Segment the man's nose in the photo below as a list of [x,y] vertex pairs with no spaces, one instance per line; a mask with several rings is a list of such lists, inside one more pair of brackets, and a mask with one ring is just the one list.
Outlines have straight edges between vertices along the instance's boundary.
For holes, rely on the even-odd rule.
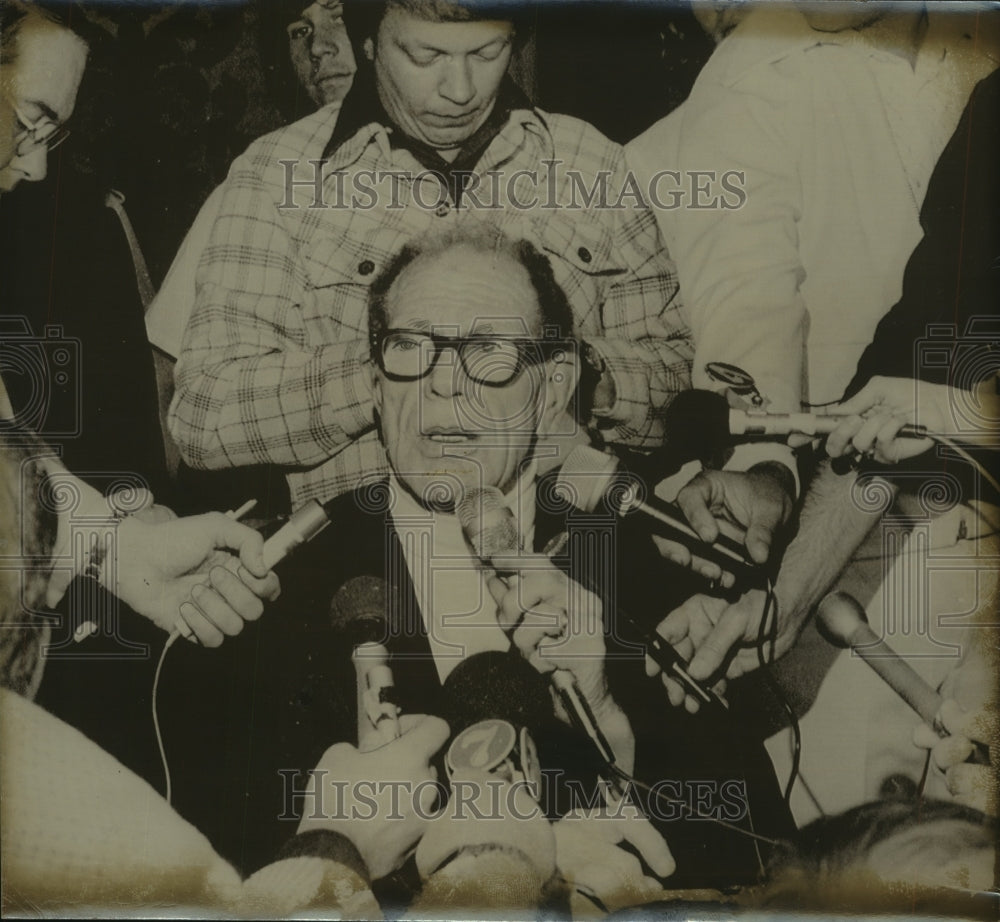
[[459,395],[463,392],[464,370],[454,349],[444,348],[441,352],[427,377],[429,390],[436,396],[451,398]]
[[48,150],[44,145],[40,145],[26,154],[15,158],[11,165],[24,173],[26,181],[35,182],[44,180],[47,174],[47,166]]
[[463,56],[458,56],[447,63],[439,88],[439,92],[441,96],[454,104],[461,106],[467,105],[473,98],[475,93],[469,61]]
[[343,30],[325,25],[315,27],[310,48],[311,55],[316,58],[322,58],[326,53],[338,58],[347,39]]

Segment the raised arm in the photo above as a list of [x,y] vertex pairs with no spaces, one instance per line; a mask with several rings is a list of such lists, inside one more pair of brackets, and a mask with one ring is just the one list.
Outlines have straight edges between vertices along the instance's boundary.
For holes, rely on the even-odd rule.
[[256,161],[245,155],[235,162],[211,237],[198,269],[196,302],[176,369],[176,393],[170,409],[170,428],[186,461],[194,467],[212,469],[267,463],[289,466],[311,466],[321,463],[374,426],[367,341],[363,331],[326,346],[309,341],[304,320],[317,307],[287,222],[278,206],[282,190],[265,181]]

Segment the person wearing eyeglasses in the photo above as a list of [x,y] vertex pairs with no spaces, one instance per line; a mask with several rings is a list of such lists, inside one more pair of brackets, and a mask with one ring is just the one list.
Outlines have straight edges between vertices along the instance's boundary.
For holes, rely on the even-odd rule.
[[4,2],[2,12],[2,36],[0,42],[0,110],[3,114],[0,135],[0,193],[9,192],[22,181],[35,182],[43,180],[47,174],[47,154],[65,140],[69,133],[65,125],[73,111],[88,52],[86,43],[73,32],[40,14],[29,15],[30,6]]
[[[550,254],[586,343],[587,383],[579,411],[604,440],[639,448],[656,448],[664,439],[666,406],[689,382],[690,343],[672,263],[651,214],[631,194],[622,150],[582,120],[538,110],[507,73],[528,32],[528,16],[514,5],[457,0],[434,2],[344,2],[344,14],[360,69],[339,111],[331,106],[257,141],[234,163],[208,249],[196,275],[197,297],[177,365],[168,425],[182,456],[193,469],[214,471],[273,464],[285,473],[293,506],[350,491],[367,471],[388,469],[376,435],[368,368],[365,313],[369,286],[406,242],[453,223],[464,210],[490,211]],[[378,187],[363,192],[369,177]]]
[[[523,658],[545,676],[557,668],[571,671],[624,771],[639,771],[649,784],[668,779],[748,779],[748,765],[764,766],[762,749],[754,761],[724,733],[689,732],[687,717],[657,703],[660,687],[646,676],[640,646],[629,648],[614,620],[615,607],[600,597],[615,580],[616,543],[606,543],[600,567],[565,549],[553,560],[541,553],[566,529],[577,552],[596,539],[586,522],[574,522],[554,491],[555,472],[542,473],[538,462],[578,435],[564,423],[579,392],[580,343],[568,297],[557,282],[551,258],[530,242],[470,213],[450,227],[406,244],[369,286],[366,343],[374,422],[389,468],[362,471],[360,485],[329,504],[332,527],[302,548],[280,574],[285,591],[273,610],[213,651],[210,660],[186,645],[179,652],[185,688],[163,688],[171,736],[206,760],[214,760],[216,741],[226,740],[224,757],[244,770],[248,787],[233,808],[251,805],[245,824],[259,833],[251,843],[218,810],[224,793],[193,784],[178,792],[199,825],[226,840],[221,850],[255,866],[288,834],[274,818],[300,809],[289,773],[310,767],[317,738],[355,741],[365,715],[359,711],[351,646],[330,614],[345,607],[358,577],[385,584],[385,601],[369,600],[361,608],[386,615],[386,648],[403,712],[441,714],[452,691],[452,674],[475,657]],[[691,886],[756,872],[753,843],[710,822],[685,822],[660,827]],[[597,758],[563,713],[550,713],[552,728],[539,743],[542,764],[560,770],[549,805],[556,814],[573,805],[564,789],[574,779],[581,796],[592,796]],[[493,551],[474,548],[475,523],[465,534],[460,504],[485,489],[497,505],[482,512],[483,531],[500,528]],[[192,697],[220,704],[193,719],[182,703]],[[781,816],[780,801],[753,816],[767,828]],[[755,806],[765,790],[758,774],[742,788]],[[605,843],[611,868],[628,863],[613,843]],[[651,566],[660,560],[650,541],[643,541]],[[719,786],[704,809],[718,813]],[[233,680],[244,693],[233,697],[223,686]],[[663,746],[676,733],[684,746]],[[502,580],[480,552],[502,571]]]
[[[276,577],[262,564],[260,534],[218,513],[179,520],[161,506],[151,514],[152,499],[129,506],[137,515],[123,516],[115,501],[65,469],[55,452],[43,443],[44,432],[35,431],[30,413],[41,398],[29,380],[29,393],[11,391],[0,378],[0,445],[31,444],[51,475],[67,485],[79,502],[60,508],[60,526],[56,552],[61,564],[50,574],[46,603],[56,606],[74,577],[87,575],[146,618],[168,631],[173,629],[180,607],[195,584],[206,581],[213,568],[221,580],[208,588],[215,617],[236,622],[259,616],[263,609],[261,598],[273,598],[279,589]],[[88,41],[55,8],[12,0],[0,2],[0,193],[6,194],[23,181],[36,182],[46,178],[48,152],[68,136],[65,124],[72,114],[88,57]],[[16,384],[25,384],[16,344],[9,342],[2,373]],[[82,546],[73,535],[74,524],[87,520],[102,537],[93,545]],[[227,548],[242,554],[244,581],[220,566],[229,558]],[[17,303],[4,303],[5,314],[17,315]],[[0,535],[0,541],[15,541],[16,536]]]

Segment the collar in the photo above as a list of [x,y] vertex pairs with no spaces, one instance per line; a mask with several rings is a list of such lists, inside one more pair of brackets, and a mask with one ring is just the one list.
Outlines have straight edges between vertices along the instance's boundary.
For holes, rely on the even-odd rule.
[[406,135],[389,117],[378,95],[373,68],[367,67],[357,73],[351,88],[343,100],[337,122],[323,152],[323,159],[328,159],[349,141],[361,134],[366,143],[376,135],[386,135],[388,149],[407,149],[423,166],[444,172],[473,167],[484,151],[510,121],[513,113],[522,110],[534,113],[530,100],[508,75],[502,82],[494,105],[485,122],[464,144],[454,162],[445,161],[436,150]]
[[[868,43],[862,34],[850,29],[835,33],[825,33],[813,30],[801,12],[785,5],[764,4],[752,10],[723,40],[703,68],[699,80],[710,79],[731,87],[755,68],[770,65],[813,47],[824,45],[835,45],[849,48],[869,57],[895,57],[892,53]],[[970,44],[969,15],[939,14],[931,8],[927,11],[928,21],[917,54],[917,68],[936,67],[947,55],[949,48],[962,44]]]
[[[431,556],[469,557],[474,554],[463,533],[457,515],[433,511],[421,505],[400,482],[393,471],[389,473],[390,494],[394,497],[390,510],[391,519],[397,532],[407,527],[433,525]],[[537,466],[532,458],[522,464],[521,471],[513,486],[504,496],[504,504],[513,514],[518,525],[522,549],[533,550],[534,542]]]

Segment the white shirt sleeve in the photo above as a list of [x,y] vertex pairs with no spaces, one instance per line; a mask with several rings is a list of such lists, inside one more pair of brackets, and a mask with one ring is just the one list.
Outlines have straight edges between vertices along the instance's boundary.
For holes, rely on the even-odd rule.
[[201,208],[177,253],[163,284],[146,313],[147,336],[150,343],[174,359],[179,356],[184,333],[195,302],[195,275],[203,252],[208,244],[213,226],[219,214],[223,195],[224,183],[212,192]]

